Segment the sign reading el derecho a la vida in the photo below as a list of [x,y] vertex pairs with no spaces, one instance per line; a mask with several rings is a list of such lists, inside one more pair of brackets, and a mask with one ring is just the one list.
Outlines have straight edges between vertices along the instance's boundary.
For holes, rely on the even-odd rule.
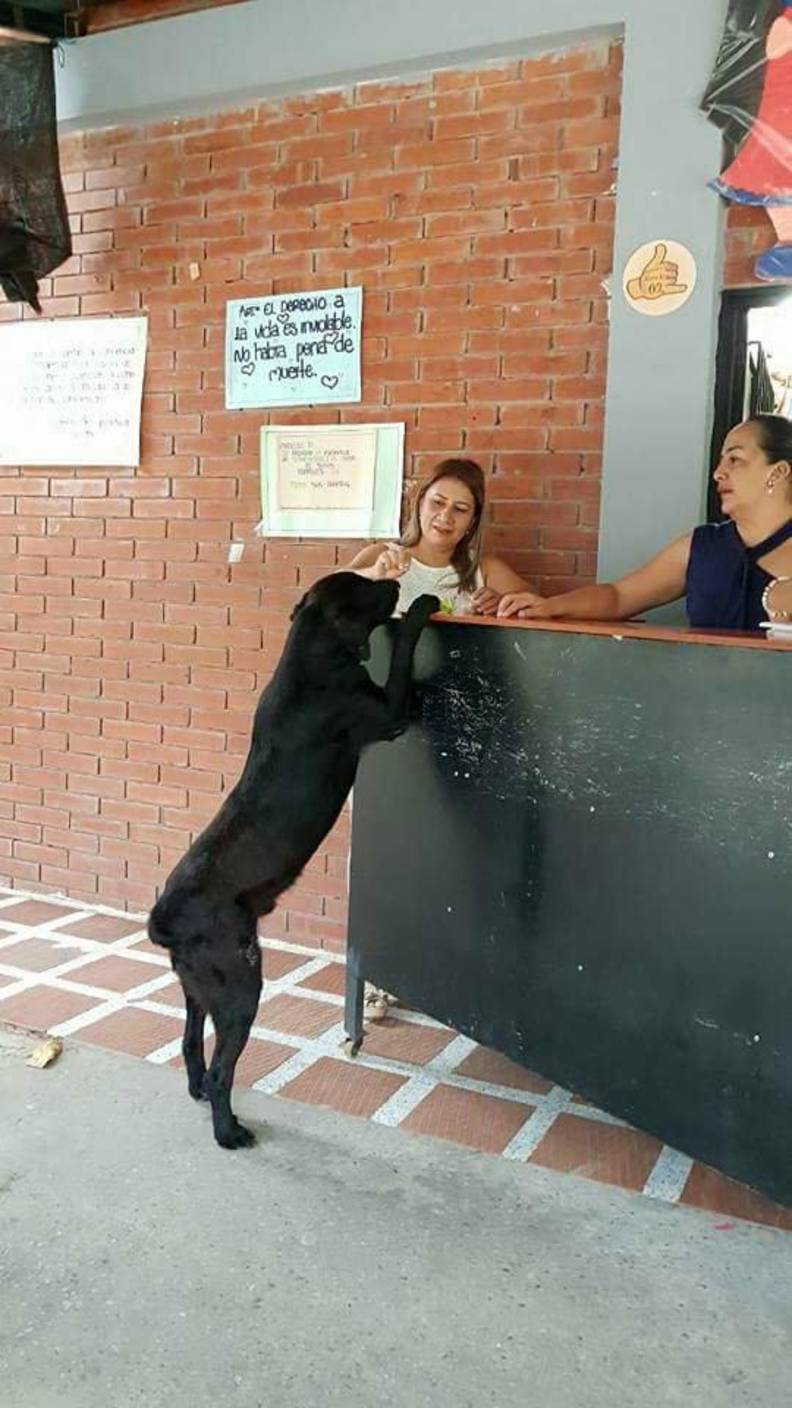
[[226,408],[239,409],[361,401],[360,352],[362,293],[361,287],[273,295],[256,299],[228,301],[226,321]]

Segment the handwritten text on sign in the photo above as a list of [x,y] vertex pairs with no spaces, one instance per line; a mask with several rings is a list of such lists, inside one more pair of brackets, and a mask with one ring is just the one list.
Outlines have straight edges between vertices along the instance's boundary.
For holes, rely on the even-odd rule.
[[237,409],[361,401],[360,340],[363,289],[356,287],[321,291],[275,295],[255,300],[234,300],[227,303],[226,338],[226,407]]
[[146,347],[146,317],[69,319],[13,324],[0,328],[0,383],[4,405],[0,419],[0,464],[24,465],[133,466],[140,461],[140,411]]
[[277,503],[278,509],[309,509],[321,512],[330,509],[371,510],[374,496],[374,476],[377,442],[376,429],[349,434],[349,428],[328,429],[318,428],[311,434],[284,432],[277,435],[277,454],[278,472]]
[[372,424],[261,426],[261,467],[262,519],[258,529],[264,537],[350,538],[390,538],[398,534],[402,491],[404,456],[404,426],[402,422]]

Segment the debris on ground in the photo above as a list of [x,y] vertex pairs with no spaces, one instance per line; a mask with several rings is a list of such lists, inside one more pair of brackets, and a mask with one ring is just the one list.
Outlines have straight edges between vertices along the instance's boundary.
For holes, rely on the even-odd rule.
[[27,1058],[26,1064],[31,1067],[42,1069],[50,1065],[56,1060],[63,1050],[63,1040],[56,1036],[50,1036],[36,1046]]

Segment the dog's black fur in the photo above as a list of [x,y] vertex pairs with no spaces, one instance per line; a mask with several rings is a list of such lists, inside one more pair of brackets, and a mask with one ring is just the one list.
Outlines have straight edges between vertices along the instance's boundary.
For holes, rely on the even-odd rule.
[[[385,688],[375,686],[363,666],[372,629],[390,619],[399,595],[396,582],[372,582],[353,573],[338,573],[320,580],[296,606],[282,658],[256,709],[250,749],[241,778],[216,816],[172,872],[149,920],[149,938],[170,950],[172,965],[184,989],[187,1013],[183,1049],[191,1096],[210,1100],[216,1141],[230,1149],[255,1142],[253,1134],[232,1115],[230,1098],[235,1068],[256,1015],[261,987],[261,958],[257,938],[257,918],[272,911],[279,895],[292,885],[336,820],[353,783],[362,747],[372,742],[394,738],[406,728],[412,658],[421,629],[439,602],[425,595],[413,604],[400,626]],[[208,1072],[204,1060],[204,1022],[209,1012],[216,1031],[214,1054]]]

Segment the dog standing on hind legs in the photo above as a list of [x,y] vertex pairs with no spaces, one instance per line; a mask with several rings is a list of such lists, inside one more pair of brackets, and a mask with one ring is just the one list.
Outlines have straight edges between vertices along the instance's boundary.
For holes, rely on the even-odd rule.
[[[360,661],[368,657],[370,632],[390,618],[398,601],[398,585],[392,581],[373,581],[342,571],[317,582],[295,608],[290,632],[280,662],[256,709],[249,752],[241,777],[218,813],[171,873],[148,921],[151,941],[167,948],[187,1001],[183,1051],[190,1095],[210,1101],[215,1139],[226,1149],[252,1144],[255,1136],[233,1116],[230,1100],[235,1070],[257,1012],[262,980],[256,920],[272,911],[280,894],[292,885],[335,822],[351,788],[362,749],[368,744],[397,737],[406,727],[412,660],[421,629],[439,604],[435,597],[421,596],[400,623],[386,686],[376,687]],[[215,1027],[215,1047],[208,1071],[204,1059],[204,1024],[208,1013]]]

